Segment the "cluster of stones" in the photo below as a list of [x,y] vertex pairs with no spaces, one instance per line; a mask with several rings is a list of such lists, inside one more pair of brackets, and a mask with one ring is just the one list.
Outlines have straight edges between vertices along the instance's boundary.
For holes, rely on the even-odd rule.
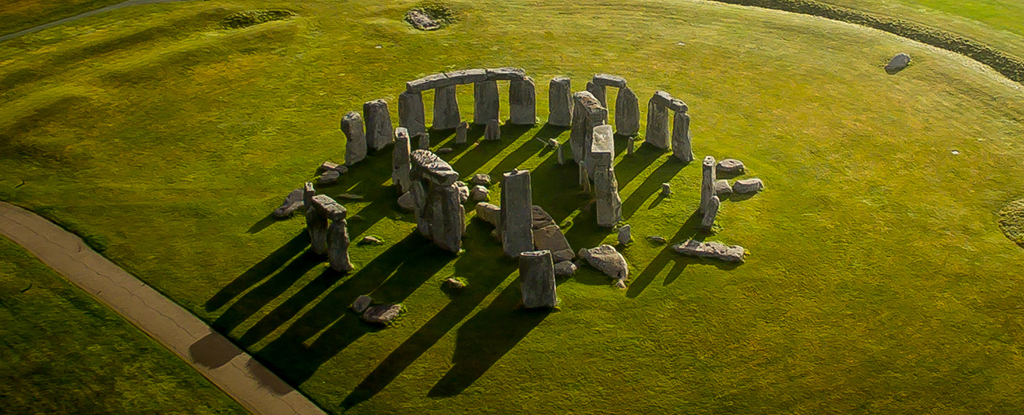
[[[688,163],[694,160],[689,129],[690,125],[690,117],[687,113],[689,108],[683,101],[675,98],[665,91],[656,91],[649,101],[645,141],[655,147],[666,150],[671,149],[675,157],[684,162]],[[674,115],[671,137],[669,131],[669,110],[673,111]]]
[[361,319],[368,323],[380,325],[386,325],[392,322],[402,312],[402,306],[399,304],[383,304],[373,305],[374,301],[371,296],[361,295],[350,305],[350,309],[361,315]]
[[307,229],[311,240],[311,248],[314,253],[327,256],[331,269],[341,272],[349,272],[353,267],[349,258],[348,250],[350,243],[346,222],[347,212],[346,208],[331,198],[325,195],[316,195],[312,183],[306,183],[303,196],[306,213],[305,217]]
[[445,161],[428,150],[414,150],[410,156],[411,165],[407,179],[403,177],[402,182],[408,181],[418,231],[443,249],[456,253],[461,251],[461,241],[465,231],[465,210],[462,203],[466,200],[463,196],[464,183],[458,182],[459,174]]
[[399,96],[399,125],[407,129],[413,137],[426,133],[425,115],[422,92],[434,89],[433,123],[432,128],[436,130],[458,129],[455,140],[458,145],[465,142],[465,131],[468,125],[462,121],[456,94],[457,85],[474,84],[474,107],[473,124],[486,126],[485,139],[500,139],[499,115],[500,111],[500,99],[497,81],[510,81],[508,90],[510,113],[509,123],[516,125],[536,125],[536,89],[533,79],[527,76],[524,70],[519,68],[463,69],[453,72],[432,74],[406,83],[406,91]]

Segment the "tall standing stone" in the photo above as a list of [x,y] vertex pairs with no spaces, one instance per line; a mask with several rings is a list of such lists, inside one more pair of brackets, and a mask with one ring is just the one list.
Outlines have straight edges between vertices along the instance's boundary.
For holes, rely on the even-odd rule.
[[468,130],[468,123],[464,122],[459,124],[456,130],[455,140],[455,144],[465,144],[467,140]]
[[363,120],[359,113],[353,111],[346,114],[343,117],[340,124],[340,128],[346,137],[346,146],[345,165],[352,165],[364,159],[366,155],[367,147],[364,131]]
[[636,141],[635,137],[629,137],[627,140],[627,155],[633,155],[635,151],[635,141]]
[[614,148],[614,133],[611,125],[600,125],[593,128],[591,143],[585,159],[588,177],[593,178],[596,169],[612,168],[613,161],[615,157]]
[[691,139],[689,131],[690,117],[687,113],[677,112],[674,117],[672,137],[672,147],[673,155],[678,159],[686,163],[692,162],[695,159],[692,152]]
[[435,89],[433,115],[433,129],[438,130],[448,130],[456,128],[462,121],[458,104],[455,84],[448,86],[442,86]]
[[572,123],[573,103],[570,78],[564,77],[554,77],[549,84],[549,109],[548,124],[559,127],[570,127]]
[[523,308],[554,308],[557,304],[556,283],[552,255],[549,250],[540,250],[538,251],[527,251],[519,254],[519,265],[521,289],[523,297]]
[[716,195],[710,198],[707,206],[704,212],[701,224],[701,229],[704,231],[708,231],[712,228],[721,204],[719,197]]
[[366,126],[366,133],[365,137],[367,145],[370,149],[377,150],[382,149],[393,142],[393,128],[389,110],[386,101],[380,99],[364,103],[363,110],[363,115]]
[[574,94],[573,120],[569,140],[573,158],[578,163],[584,161],[589,150],[592,133],[594,127],[605,124],[607,117],[607,109],[603,107],[597,99],[589,92],[582,91]]
[[328,219],[333,215],[337,215],[341,212],[344,212],[344,208],[328,196],[324,195],[315,195],[312,199],[309,207],[306,212],[306,224],[311,240],[311,248],[313,252],[319,255],[326,255],[328,252]]
[[606,100],[606,87],[603,85],[599,85],[589,81],[586,85],[586,91],[591,93],[600,103],[602,107],[607,107]]
[[501,217],[500,224],[502,228],[500,232],[505,255],[512,258],[517,258],[521,253],[533,250],[532,218],[533,219],[531,178],[529,171],[514,169],[510,172],[504,173],[501,189]]
[[398,107],[399,119],[399,126],[406,128],[411,136],[426,132],[424,103],[421,92],[416,92],[406,91],[399,95]]
[[591,192],[590,179],[588,173],[587,165],[585,161],[580,161],[576,164],[578,164],[579,169],[578,173],[579,183],[582,190],[587,193]]
[[473,123],[477,125],[486,125],[492,120],[499,120],[500,100],[497,83],[494,79],[486,81],[474,83],[474,119]]
[[485,128],[484,139],[486,141],[493,141],[500,140],[501,136],[499,120],[495,119],[491,119],[487,124]]
[[536,124],[536,94],[535,85],[533,79],[528,76],[521,80],[514,80],[510,81],[509,91],[510,111],[510,123],[516,125],[532,125]]
[[393,162],[392,179],[393,183],[397,188],[399,194],[404,194],[411,190],[411,184],[410,173],[411,165],[410,158],[411,150],[409,133],[404,127],[398,127],[395,132],[396,137],[395,146],[393,150]]
[[596,198],[596,211],[598,225],[602,227],[613,227],[622,219],[621,206],[621,199],[618,192],[617,183],[613,168],[614,152],[614,144],[612,128],[606,124],[595,128],[590,156],[593,169],[591,174],[594,180],[594,186]]
[[[411,190],[417,227],[421,234],[430,239],[441,248],[457,253],[461,250],[461,240],[465,230],[465,209],[462,203],[462,196],[457,182],[459,175],[448,163],[428,150],[416,150],[411,154],[412,170],[410,176],[412,180]],[[425,189],[424,184],[430,187]]]
[[348,250],[350,243],[346,222],[347,211],[342,205],[336,204],[332,209],[328,211],[328,216],[331,221],[330,225],[327,230],[327,236],[328,258],[331,269],[341,272],[345,272],[350,271],[353,267],[350,261]]
[[713,156],[707,156],[703,159],[702,168],[702,176],[701,193],[700,208],[699,210],[701,214],[706,214],[711,203],[711,199],[715,196],[714,184],[716,180],[716,176],[715,167],[716,161]]
[[304,208],[308,211],[311,207],[312,203],[312,197],[316,195],[313,182],[305,182],[304,186],[303,197],[303,204]]
[[619,89],[616,100],[615,107],[615,125],[616,131],[619,135],[628,136],[633,136],[639,133],[640,125],[640,111],[637,97],[629,87],[624,87]]
[[420,134],[416,135],[417,141],[417,149],[426,150],[430,150],[430,138],[429,134],[425,133]]
[[653,98],[649,101],[648,108],[647,123],[645,137],[645,141],[657,148],[662,149],[668,149],[670,145],[669,130],[668,125],[669,121],[668,116],[668,109]]

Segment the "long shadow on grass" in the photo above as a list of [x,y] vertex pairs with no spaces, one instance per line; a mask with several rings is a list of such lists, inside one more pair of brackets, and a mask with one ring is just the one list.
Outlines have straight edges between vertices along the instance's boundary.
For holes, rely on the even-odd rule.
[[308,232],[303,231],[279,248],[244,272],[207,301],[204,306],[207,312],[217,310],[234,298],[272,274],[290,260],[305,249],[310,243]]
[[[417,233],[413,233],[397,243],[328,293],[306,313],[300,317],[276,339],[256,353],[256,357],[292,385],[299,385],[309,378],[321,365],[364,335],[379,329],[360,321],[357,314],[348,311],[347,306],[359,295],[368,294],[380,303],[397,303],[403,301],[432,276],[452,260],[453,255],[438,248],[431,242]],[[300,300],[277,312],[273,320],[268,320],[260,330],[264,332],[283,323],[282,318],[297,313],[296,307],[305,306]]]
[[631,155],[626,155],[622,157],[615,167],[616,178],[619,185],[619,189],[623,189],[642,172],[660,157],[665,154],[664,150],[656,148],[650,144],[642,145]]
[[510,126],[502,126],[501,139],[493,141],[477,140],[477,144],[459,159],[452,164],[453,169],[459,172],[463,178],[468,177],[477,172],[478,169],[500,153],[506,148],[511,145],[531,127],[527,126]]
[[545,145],[535,140],[531,139],[525,141],[515,150],[500,161],[489,173],[492,178],[496,178],[501,177],[503,173],[508,172],[517,167],[525,161],[545,148]]
[[[337,184],[329,186],[317,187],[317,194],[324,194],[332,197],[347,207],[354,203],[369,201],[370,203],[362,208],[357,212],[349,212],[350,216],[358,215],[358,219],[352,216],[348,222],[348,230],[350,238],[354,240],[393,211],[398,195],[394,186],[385,186],[392,170],[392,160],[393,148],[389,146],[377,151],[368,153],[365,159],[349,168],[348,172],[340,177]],[[344,193],[356,194],[363,197],[363,201],[353,201],[341,199],[337,196]]]
[[622,203],[622,216],[624,220],[628,220],[643,204],[646,199],[652,194],[660,191],[662,183],[669,182],[686,164],[674,158],[669,158],[646,178],[642,184]]
[[310,270],[319,265],[326,259],[322,256],[316,254],[310,249],[304,252],[275,274],[260,285],[244,295],[232,305],[212,323],[212,327],[222,333],[227,334],[273,300],[278,297]]
[[426,323],[388,356],[344,399],[342,406],[349,408],[370,399],[382,390],[417,359],[468,315],[493,291],[517,269],[517,263],[511,260],[504,259],[500,243],[489,234],[493,228],[477,218],[467,225],[465,252],[454,265],[456,276],[466,279],[469,284],[460,292],[453,295],[450,303],[437,313]]

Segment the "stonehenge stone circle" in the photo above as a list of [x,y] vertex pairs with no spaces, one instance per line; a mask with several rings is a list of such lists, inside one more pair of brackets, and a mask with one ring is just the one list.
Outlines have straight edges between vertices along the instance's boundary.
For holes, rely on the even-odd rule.
[[293,213],[304,205],[303,194],[303,189],[295,189],[287,195],[281,206],[273,211],[272,215],[277,218],[285,218],[293,214]]
[[375,150],[381,149],[392,143],[393,139],[393,128],[389,110],[386,101],[379,99],[364,103],[363,110],[363,116],[366,127],[365,139],[369,148]]
[[433,129],[438,130],[448,130],[456,128],[462,122],[461,115],[458,104],[455,84],[448,86],[443,86],[435,89],[433,114]]
[[367,145],[364,131],[363,120],[359,113],[352,111],[343,116],[340,127],[346,138],[346,146],[345,165],[352,165],[366,158]]
[[418,231],[443,249],[457,253],[461,250],[461,242],[465,227],[465,209],[462,203],[462,195],[456,183],[459,175],[453,170],[449,164],[428,150],[415,150],[411,156],[411,165],[412,193],[415,200],[415,215]]
[[519,254],[519,265],[521,289],[523,297],[523,307],[528,308],[553,308],[557,305],[557,301],[554,265],[550,251],[544,250],[528,251]]
[[651,100],[659,105],[663,106],[675,112],[684,113],[688,113],[688,106],[681,100],[675,98],[665,91],[656,91]]
[[304,186],[303,195],[303,205],[306,210],[310,209],[312,205],[312,199],[315,194],[314,184],[310,182],[305,182]]
[[399,121],[399,126],[406,128],[409,132],[410,136],[415,136],[421,133],[426,133],[425,114],[423,99],[421,92],[414,92],[406,91],[399,95],[398,105]]
[[756,193],[762,191],[765,187],[762,181],[758,178],[753,178],[749,179],[737,180],[733,185],[732,189],[734,193],[741,194],[745,194]]
[[346,272],[353,269],[353,265],[351,264],[348,250],[350,243],[345,217],[344,208],[342,208],[340,216],[337,214],[333,217],[327,231],[327,238],[328,256],[330,268],[336,271],[342,272]]
[[717,195],[713,195],[705,209],[701,224],[701,230],[708,231],[712,228],[721,204],[719,197]]
[[607,109],[589,92],[584,91],[573,94],[573,118],[569,140],[573,158],[578,163],[583,162],[588,152],[594,127],[605,124],[607,119]]
[[737,175],[745,173],[745,167],[741,161],[732,158],[719,161],[716,167],[716,173],[719,175]]
[[489,190],[483,186],[477,185],[471,189],[470,194],[470,200],[474,202],[484,202],[489,201]]
[[617,134],[625,136],[633,136],[639,133],[640,125],[640,111],[638,99],[630,88],[623,86],[619,91],[616,98],[615,109],[615,127]]
[[586,91],[591,93],[598,101],[602,107],[607,107],[606,100],[606,89],[604,86],[596,84],[593,82],[588,82],[586,85]]
[[486,141],[495,141],[500,140],[501,136],[499,120],[495,119],[491,119],[487,124],[485,128],[484,139]]
[[514,125],[535,125],[537,120],[536,113],[536,89],[533,79],[529,77],[525,77],[521,80],[512,80],[509,87],[510,117],[509,122]]
[[714,184],[716,180],[715,169],[715,159],[711,156],[707,156],[703,159],[702,168],[702,174],[701,195],[699,211],[702,215],[706,213],[709,205],[711,204],[711,198],[715,195]]
[[570,127],[572,122],[573,102],[570,78],[564,77],[554,77],[549,84],[549,107],[548,124],[560,127]]
[[689,163],[694,160],[694,156],[692,150],[690,132],[689,134],[690,117],[687,113],[676,112],[674,118],[672,136],[672,148],[673,154],[676,158],[685,163]]
[[745,249],[739,245],[728,246],[719,242],[702,242],[694,240],[690,240],[673,246],[674,251],[687,256],[716,259],[728,262],[744,262]]
[[477,218],[478,218],[500,229],[501,217],[501,208],[495,204],[481,202],[476,205],[475,210]]
[[500,234],[505,255],[511,258],[516,258],[523,252],[533,250],[532,205],[532,192],[530,172],[526,170],[518,170],[514,169],[510,172],[504,173],[501,189],[500,226]]
[[487,80],[474,83],[474,119],[473,123],[479,125],[487,125],[490,121],[499,119],[500,105],[500,100],[497,81],[493,80]]
[[395,145],[393,149],[393,159],[392,182],[397,187],[399,195],[411,191],[411,181],[410,177],[411,167],[411,158],[410,137],[407,130],[402,127],[395,129]]

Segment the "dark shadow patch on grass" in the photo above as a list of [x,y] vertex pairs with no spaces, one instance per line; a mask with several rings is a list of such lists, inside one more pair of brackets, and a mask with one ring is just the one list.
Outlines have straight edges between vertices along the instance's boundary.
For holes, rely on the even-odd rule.
[[531,182],[533,193],[532,201],[534,205],[541,206],[553,218],[555,222],[560,224],[565,218],[591,200],[592,196],[583,192],[579,185],[579,169],[575,163],[568,162],[563,165],[558,165],[556,155],[551,154],[545,159],[531,173]]
[[231,306],[212,323],[212,327],[222,333],[228,333],[283,293],[309,271],[324,262],[326,258],[309,250],[306,250],[265,282],[247,293]]
[[222,366],[240,354],[240,350],[224,337],[216,333],[211,333],[190,345],[189,350],[189,357],[196,363],[205,367],[212,369]]
[[339,272],[327,267],[322,273],[272,311],[263,317],[240,337],[238,342],[241,347],[249,347],[270,334],[296,315],[303,309],[342,278],[346,273]]
[[513,144],[514,140],[508,140],[504,139],[494,141],[478,140],[475,146],[472,148],[458,160],[451,164],[453,169],[460,173],[460,177],[465,178],[469,177],[478,172],[478,169],[500,153],[507,147]]
[[741,202],[752,198],[758,194],[759,192],[755,193],[746,193],[742,194],[736,193],[732,193],[722,199],[732,202]]
[[[453,152],[441,155],[446,161],[450,161],[452,158],[465,152],[469,149],[482,138],[485,130],[484,126],[469,124],[467,131],[467,139],[465,143],[460,144],[456,144],[454,134],[450,135],[447,133],[439,133],[439,140],[443,140],[447,137],[451,137],[446,141],[442,141],[442,148],[445,147],[452,148]],[[432,135],[431,142],[436,141]]]
[[385,185],[391,176],[393,147],[389,146],[377,151],[369,152],[364,160],[350,167],[346,174],[341,175],[337,184],[317,189],[317,193],[328,195],[344,205],[351,204],[354,202],[339,198],[339,194],[350,193],[365,197],[360,202],[371,202],[354,213],[351,209],[349,215],[357,215],[362,219],[348,221],[348,231],[351,239],[356,240],[373,226],[397,208],[398,191],[396,187]]
[[254,234],[259,232],[265,229],[275,223],[279,221],[279,219],[274,217],[272,214],[269,214],[263,218],[259,221],[252,225],[247,231],[248,234]]
[[640,146],[632,155],[627,155],[621,158],[619,162],[615,165],[615,173],[620,189],[624,188],[642,172],[662,155],[666,152],[648,144]]
[[205,311],[213,311],[219,309],[240,294],[269,276],[302,251],[310,244],[309,234],[305,230],[248,269],[219,291],[204,304]]
[[[63,165],[72,161],[63,146],[55,146],[40,143],[32,139],[32,135],[46,125],[64,122],[66,115],[81,104],[87,103],[89,99],[79,96],[65,96],[34,109],[31,114],[22,117],[10,125],[0,128],[0,157],[9,159],[18,156],[36,163]],[[83,168],[80,163],[76,168]]]
[[[686,164],[674,158],[668,158],[664,163],[648,176],[645,180],[622,204],[622,216],[624,220],[631,218],[632,216],[652,193],[660,192],[662,183],[669,182]],[[620,189],[624,187],[624,185],[620,185]]]
[[[504,173],[508,172],[517,167],[530,158],[541,151],[545,146],[535,140],[530,139],[523,142],[519,147],[496,164],[494,168],[489,173],[493,181],[498,181]],[[533,174],[530,179],[533,180]]]
[[678,231],[668,242],[658,254],[628,286],[626,294],[628,298],[636,298],[671,261],[674,265],[665,281],[673,280],[692,262],[690,258],[684,257],[674,251],[672,245],[680,243],[690,238],[703,239],[698,231],[703,216],[696,211],[683,223]]

